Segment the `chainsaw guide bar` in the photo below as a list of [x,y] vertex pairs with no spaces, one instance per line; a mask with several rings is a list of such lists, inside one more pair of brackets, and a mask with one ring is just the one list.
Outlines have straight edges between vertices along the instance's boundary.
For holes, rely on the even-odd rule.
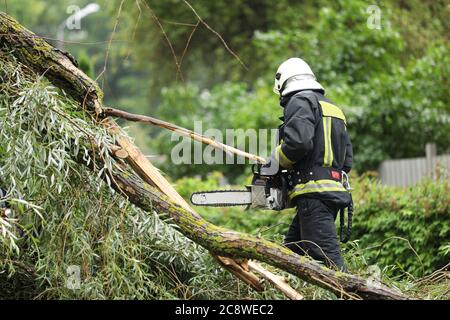
[[196,192],[192,194],[190,199],[191,203],[197,206],[211,206],[215,207],[238,206],[244,206],[252,204],[252,193],[248,190],[218,190],[214,191],[208,191]]

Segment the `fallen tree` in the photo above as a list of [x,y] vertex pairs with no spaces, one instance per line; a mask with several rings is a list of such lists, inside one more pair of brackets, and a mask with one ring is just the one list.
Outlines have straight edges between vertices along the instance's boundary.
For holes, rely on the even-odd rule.
[[[218,257],[225,256],[235,259],[253,259],[265,262],[333,292],[340,297],[378,299],[406,299],[404,295],[383,285],[373,286],[363,278],[329,269],[305,257],[300,257],[286,248],[263,239],[216,226],[206,221],[187,204],[126,136],[118,126],[103,113],[102,92],[95,82],[78,69],[74,60],[70,55],[55,49],[44,40],[23,27],[4,13],[0,13],[0,49],[11,54],[19,61],[38,74],[43,75],[56,86],[68,93],[95,121],[115,137],[117,145],[110,148],[117,158],[116,169],[106,172],[112,187],[118,192],[128,198],[130,202],[149,212],[154,211],[169,215],[182,234],[199,244]],[[253,283],[245,273],[245,265],[235,261],[234,269],[227,266],[227,268],[249,284]],[[93,140],[92,154],[98,153]],[[226,266],[222,259],[221,264]],[[97,159],[101,161],[100,154]]]

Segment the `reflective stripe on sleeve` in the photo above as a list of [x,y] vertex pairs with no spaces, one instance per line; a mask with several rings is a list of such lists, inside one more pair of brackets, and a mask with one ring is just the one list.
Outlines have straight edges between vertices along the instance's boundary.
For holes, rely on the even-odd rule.
[[278,145],[275,151],[275,156],[281,166],[288,169],[292,167],[295,162],[291,161],[284,153],[282,150],[281,145]]

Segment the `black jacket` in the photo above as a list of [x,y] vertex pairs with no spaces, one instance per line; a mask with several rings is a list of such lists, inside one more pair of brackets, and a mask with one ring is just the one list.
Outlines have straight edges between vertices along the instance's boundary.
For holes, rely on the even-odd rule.
[[275,151],[275,156],[278,160],[281,167],[291,170],[293,179],[290,195],[291,199],[300,195],[317,198],[324,198],[339,204],[346,204],[349,200],[349,196],[341,194],[343,192],[347,193],[340,182],[341,178],[341,171],[349,172],[352,167],[352,160],[353,156],[352,147],[346,128],[346,120],[343,112],[319,91],[303,90],[281,98],[280,103],[284,110],[283,124],[279,127],[279,145]]

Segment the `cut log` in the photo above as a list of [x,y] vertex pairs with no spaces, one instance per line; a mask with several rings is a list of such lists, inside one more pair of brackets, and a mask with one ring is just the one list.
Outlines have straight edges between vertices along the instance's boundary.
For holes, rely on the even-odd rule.
[[113,121],[101,118],[102,112],[102,92],[96,83],[75,66],[72,60],[66,54],[54,49],[44,40],[38,37],[4,13],[0,12],[0,49],[5,50],[15,56],[17,60],[36,72],[44,75],[55,85],[64,90],[80,103],[81,107],[117,136],[120,147],[126,151],[128,155],[125,159],[128,164],[124,171],[108,172],[112,187],[128,198],[130,202],[146,211],[168,214],[181,233],[218,256],[259,260],[286,271],[303,279],[333,292],[339,297],[353,298],[357,295],[362,298],[377,299],[405,299],[406,297],[399,292],[383,285],[374,287],[363,278],[329,269],[320,264],[305,257],[301,257],[284,247],[266,240],[213,225],[192,210],[182,198],[171,193],[176,192],[170,185],[123,133]]

